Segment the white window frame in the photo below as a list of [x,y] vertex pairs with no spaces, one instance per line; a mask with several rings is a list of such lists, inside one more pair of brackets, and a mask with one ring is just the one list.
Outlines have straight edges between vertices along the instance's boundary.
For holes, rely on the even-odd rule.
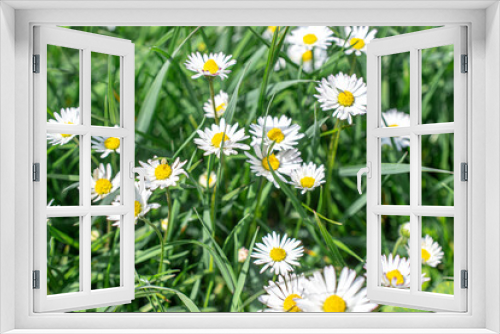
[[[49,332],[54,333],[76,333],[76,329],[86,329],[86,333],[109,333],[113,332],[144,333],[148,329],[152,332],[175,333],[181,328],[190,329],[189,333],[229,333],[238,332],[233,328],[260,328],[259,333],[332,333],[336,332],[363,333],[416,333],[419,327],[422,333],[496,333],[500,331],[499,277],[500,273],[499,246],[500,194],[499,151],[500,137],[498,133],[500,101],[500,13],[497,2],[408,2],[361,1],[321,3],[291,1],[241,2],[233,4],[226,2],[136,2],[80,1],[75,3],[40,1],[32,2],[4,1],[0,6],[0,68],[2,72],[0,79],[1,108],[0,113],[0,218],[0,270],[0,316],[2,332],[25,333]],[[467,25],[469,29],[469,98],[468,141],[470,158],[469,209],[468,251],[469,285],[468,293],[469,307],[467,313],[403,314],[348,314],[336,315],[314,314],[89,314],[33,314],[33,292],[31,288],[31,271],[33,267],[31,254],[33,213],[30,195],[32,191],[31,173],[32,139],[32,100],[25,97],[32,95],[31,57],[32,27],[38,24],[81,25],[266,25],[277,25]],[[15,77],[15,92],[11,82]],[[16,161],[12,166],[5,161]],[[488,250],[488,267],[485,259]],[[11,199],[13,188],[16,196]]]

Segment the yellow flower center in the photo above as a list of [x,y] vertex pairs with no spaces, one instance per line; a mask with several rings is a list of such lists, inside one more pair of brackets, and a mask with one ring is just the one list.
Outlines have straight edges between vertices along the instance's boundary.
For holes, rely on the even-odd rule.
[[283,249],[278,247],[274,247],[270,252],[269,256],[270,256],[272,260],[276,262],[280,262],[284,260],[286,257],[286,251]]
[[[278,160],[274,154],[272,154],[268,157],[265,157],[262,160],[262,166],[268,171],[270,171],[270,167],[272,167],[272,169],[276,171],[279,168],[280,164],[279,160]],[[269,162],[268,164],[268,159],[269,158]]]
[[324,312],[345,312],[346,306],[346,304],[344,300],[340,297],[336,295],[330,295],[325,301],[323,305],[323,308]]
[[421,251],[421,255],[422,259],[426,262],[430,259],[431,255],[426,249],[422,249]]
[[394,269],[386,274],[387,279],[392,283],[394,279],[395,277],[396,279],[396,285],[399,285],[404,284],[404,278],[403,276],[398,269]]
[[274,33],[277,27],[278,26],[268,26],[267,30],[268,29],[271,33]]
[[115,150],[119,148],[120,146],[120,139],[115,137],[109,137],[104,141],[104,145],[107,149],[111,150]]
[[398,127],[398,124],[392,124],[387,127]]
[[[61,134],[62,137],[65,138],[72,136],[72,134]],[[64,123],[65,124],[69,124],[67,125],[71,124],[71,125],[75,123],[69,121]]]
[[285,312],[301,312],[302,310],[298,307],[297,306],[295,301],[293,300],[296,299],[302,299],[302,297],[297,294],[290,294],[284,301],[284,303],[283,308]]
[[269,139],[278,143],[282,142],[285,138],[285,136],[282,131],[278,128],[273,128],[269,131],[268,131],[267,135]]
[[350,41],[350,45],[354,48],[358,50],[362,49],[365,45],[365,43],[363,39],[357,38],[352,38]]
[[223,142],[230,140],[230,139],[227,135],[222,132],[221,132],[214,135],[211,141],[213,146],[219,148],[220,148],[222,141],[225,141]]
[[311,61],[313,56],[313,54],[311,50],[309,50],[305,51],[302,55],[302,61],[304,62]]
[[306,44],[311,45],[315,43],[318,39],[316,35],[314,34],[308,34],[303,36],[303,42]]
[[353,105],[355,99],[352,93],[348,91],[344,91],[338,94],[338,100],[339,104],[345,107],[348,107]]
[[216,107],[216,111],[218,112],[222,110],[225,110],[226,108],[226,103],[221,103],[220,105]]
[[155,170],[155,176],[157,180],[164,180],[168,178],[172,173],[172,170],[170,166],[166,163],[165,164],[161,164],[156,167]]
[[110,192],[112,188],[112,185],[110,181],[107,179],[103,178],[97,180],[95,186],[95,192],[100,195],[111,193]]
[[142,209],[142,206],[140,202],[136,200],[135,203],[135,208],[134,213],[135,211],[135,217],[139,217],[137,216],[141,213]]
[[219,68],[217,64],[213,59],[209,59],[209,60],[205,62],[203,67],[203,71],[207,71],[211,74],[213,75],[218,72]]
[[311,188],[313,187],[315,183],[315,179],[313,177],[305,176],[307,177],[303,177],[300,181],[302,187],[305,188]]

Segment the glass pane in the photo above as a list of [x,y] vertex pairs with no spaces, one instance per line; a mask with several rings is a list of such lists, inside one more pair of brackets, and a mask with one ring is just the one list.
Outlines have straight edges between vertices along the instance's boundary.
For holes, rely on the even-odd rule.
[[381,126],[409,126],[404,124],[405,120],[404,115],[409,115],[410,107],[410,52],[381,56],[381,109],[382,113]]
[[386,138],[381,138],[381,161],[382,165],[381,174],[381,205],[410,205],[410,153],[409,149],[410,137],[388,137]]
[[47,136],[47,197],[48,205],[61,206],[76,206],[80,205],[79,183],[80,159],[80,150],[79,148],[80,136],[68,134],[48,133]]
[[51,45],[47,45],[47,119],[50,123],[73,124],[80,124],[79,106],[80,70],[80,50]]
[[422,259],[422,273],[425,277],[422,281],[422,290],[436,293],[449,294],[454,294],[454,237],[454,219],[450,217],[422,217],[422,241],[421,245]]
[[410,231],[410,216],[381,216],[381,248],[382,252],[381,257],[381,286],[386,287],[402,289],[409,289],[410,285],[410,266],[408,246]]
[[91,124],[101,126],[120,126],[120,57],[116,56],[92,52],[91,57],[92,74],[91,77]]
[[50,295],[80,291],[80,274],[79,270],[80,266],[79,246],[80,240],[80,217],[54,217],[47,219],[47,294]]
[[421,50],[421,76],[422,120],[422,124],[449,122],[454,122],[454,48],[452,44],[447,46],[443,46]]
[[92,162],[91,196],[93,205],[107,205],[119,203],[120,183],[120,151],[122,142],[122,138],[114,137],[109,137],[91,136]]
[[115,217],[111,216],[94,216],[92,220],[91,249],[91,287],[93,290],[120,286],[120,229],[117,225],[122,218],[119,216]]
[[422,157],[422,205],[429,205],[450,206],[454,205],[454,138],[454,134],[441,134],[437,135],[425,135],[421,136]]

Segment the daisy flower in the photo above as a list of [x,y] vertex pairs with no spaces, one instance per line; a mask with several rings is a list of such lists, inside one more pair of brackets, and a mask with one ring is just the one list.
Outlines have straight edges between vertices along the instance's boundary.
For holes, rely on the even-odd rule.
[[250,169],[258,176],[264,176],[278,188],[279,188],[279,184],[274,178],[270,168],[271,167],[280,179],[286,182],[286,181],[283,175],[288,175],[295,169],[299,167],[302,160],[300,156],[300,152],[296,149],[280,151],[276,154],[272,153],[268,156],[268,149],[265,145],[263,151],[261,151],[260,145],[254,145],[254,149],[256,157],[246,152],[244,153],[249,159],[246,161],[251,164]]
[[442,260],[444,253],[441,247],[437,242],[433,241],[432,236],[427,235],[422,239],[421,246],[421,252],[422,264],[426,264],[432,267],[436,267]]
[[280,30],[280,27],[278,26],[268,26],[262,35],[265,39],[269,39],[270,40],[272,39],[274,34],[276,30],[276,29]]
[[245,262],[249,254],[249,250],[244,247],[241,247],[238,251],[238,262],[241,263]]
[[333,33],[328,27],[322,26],[308,26],[304,27],[300,27],[292,31],[291,30],[291,35],[286,39],[289,44],[301,46],[311,50],[316,47],[318,48],[325,49],[332,44],[333,39],[334,41]]
[[211,171],[210,176],[209,178],[208,175],[207,170],[200,175],[200,176],[198,180],[199,184],[204,188],[207,188],[207,180],[208,182],[208,187],[211,188],[216,184],[217,177],[215,172],[213,171]]
[[113,152],[120,153],[120,145],[121,143],[120,138],[114,137],[103,137],[97,136],[91,138],[92,149],[99,153],[102,153],[101,158],[106,158],[109,154]]
[[172,186],[176,186],[178,181],[181,174],[188,175],[182,167],[187,163],[187,160],[181,163],[179,158],[176,159],[172,165],[168,164],[167,160],[164,158],[160,160],[156,156],[152,159],[150,159],[145,163],[139,160],[139,164],[146,170],[146,187],[152,190],[159,188],[163,189]]
[[[68,108],[64,109],[61,109],[60,113],[54,112],[55,119],[48,120],[49,125],[50,124],[71,125],[80,123],[80,113],[79,108]],[[72,134],[47,133],[47,138],[48,142],[52,145],[63,145],[69,142],[76,135]]]
[[201,137],[194,139],[194,143],[197,144],[198,148],[205,151],[204,155],[215,154],[219,159],[221,150],[221,146],[223,146],[223,153],[228,156],[233,154],[234,155],[238,153],[235,149],[249,150],[250,148],[248,145],[239,143],[241,141],[249,138],[249,136],[245,136],[244,128],[238,130],[238,122],[231,126],[232,125],[226,125],[225,119],[221,119],[219,125],[213,123],[211,128],[207,128],[203,131],[197,129],[197,133]]
[[334,109],[333,117],[336,117],[341,120],[348,120],[350,125],[352,122],[352,116],[361,115],[366,113],[367,95],[367,88],[362,78],[357,79],[355,74],[350,76],[341,72],[335,76],[331,75],[327,78],[323,78],[316,90],[320,93],[315,96],[321,104],[321,107],[324,111]]
[[318,168],[314,163],[310,162],[309,164],[302,164],[302,166],[292,171],[290,175],[291,177],[291,184],[295,186],[295,188],[302,190],[302,194],[306,193],[307,191],[311,191],[315,188],[321,186],[325,182],[324,177],[325,179],[324,166],[321,164]]
[[[401,288],[410,288],[410,260],[406,258],[402,257],[400,258],[397,254],[394,258],[391,253],[388,258],[384,255],[382,255],[381,260],[381,267],[382,273],[381,282],[382,286],[386,287]],[[422,276],[422,283],[430,280],[424,273]]]
[[315,272],[311,278],[305,282],[305,288],[307,295],[302,299],[295,299],[297,306],[305,312],[369,312],[375,309],[378,305],[370,302],[367,297],[367,289],[362,287],[365,281],[363,277],[356,277],[356,271],[345,267],[342,269],[337,285],[337,280],[335,270],[333,266],[326,266],[323,271],[323,276],[320,271]]
[[350,27],[348,26],[344,28],[346,37],[348,36],[348,40],[337,38],[333,39],[338,46],[346,48],[345,54],[349,55],[355,53],[359,57],[362,53],[366,53],[366,45],[370,43],[375,37],[378,30],[374,29],[370,31],[368,26],[354,26]]
[[91,182],[91,197],[94,203],[95,202],[104,198],[111,193],[118,189],[120,184],[120,173],[117,173],[115,177],[112,180],[112,167],[109,163],[105,166],[101,163],[98,168],[93,171]]
[[295,45],[291,45],[287,52],[290,59],[295,63],[302,66],[303,71],[307,73],[311,73],[315,69],[319,69],[326,62],[327,58],[327,54],[326,50],[319,48],[314,48],[314,50],[311,50],[303,46]]
[[[383,120],[382,127],[410,127],[410,115],[403,112],[401,112],[396,109],[391,109],[386,112],[382,113]],[[410,146],[410,136],[405,136],[393,137],[391,142],[391,137],[383,137],[381,140],[382,145],[387,145],[392,146],[392,142],[393,140],[396,147],[399,151],[406,147]]]
[[304,283],[305,279],[303,275],[298,276],[295,274],[290,274],[292,275],[279,276],[278,282],[269,281],[269,286],[263,288],[268,293],[265,295],[261,295],[258,299],[260,302],[268,307],[264,312],[302,312],[302,310],[297,306],[296,299],[300,299],[304,297]]
[[[135,194],[134,211],[135,223],[137,223],[137,219],[144,216],[152,209],[157,209],[161,207],[161,205],[157,203],[148,203],[149,199],[152,194],[152,191],[148,189],[144,189],[141,194],[139,189],[139,185],[140,184],[136,183],[134,189],[135,187]],[[110,215],[107,220],[115,221],[112,226],[119,226],[121,217],[120,215]],[[113,201],[112,205],[120,205],[120,199],[118,195],[117,198]]]
[[297,260],[303,255],[303,248],[299,240],[288,238],[286,234],[285,234],[282,239],[278,233],[274,232],[263,237],[262,242],[264,243],[256,243],[254,253],[250,256],[257,259],[253,262],[258,265],[264,264],[260,272],[263,273],[266,269],[270,268],[271,273],[278,275],[284,275],[294,270],[291,266],[300,266],[300,264]]
[[291,124],[292,119],[282,115],[281,118],[268,116],[265,118],[259,117],[256,124],[251,124],[249,132],[252,136],[251,146],[259,145],[260,146],[264,137],[264,145],[269,147],[269,146],[273,145],[273,150],[281,151],[282,150],[293,149],[298,144],[298,140],[304,137],[304,134],[299,133],[300,127],[298,124]]
[[[228,94],[221,90],[218,95],[214,97],[216,108],[215,107],[216,112],[217,119],[221,118],[225,111],[228,105]],[[214,108],[213,107],[211,99],[209,97],[209,100],[204,104],[203,108],[205,112],[205,117],[210,118],[215,118]]]
[[226,56],[223,52],[217,53],[210,53],[210,55],[206,54],[201,55],[199,51],[191,54],[185,64],[187,69],[197,73],[191,77],[195,79],[202,76],[211,77],[219,76],[223,80],[228,77],[226,75],[232,71],[226,69],[235,64],[236,64],[236,60],[230,60],[232,57],[232,55]]
[[279,57],[274,66],[274,71],[277,72],[281,70],[286,68],[286,62],[284,58]]

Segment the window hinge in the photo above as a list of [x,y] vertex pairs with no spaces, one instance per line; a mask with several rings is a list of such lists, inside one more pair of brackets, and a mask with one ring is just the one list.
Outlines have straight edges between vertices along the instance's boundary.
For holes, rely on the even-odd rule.
[[468,73],[468,55],[463,54],[462,56],[461,54],[461,73]]
[[35,289],[40,289],[40,271],[38,270],[34,270],[32,274],[32,288]]
[[468,164],[466,163],[461,163],[461,181],[468,181]]
[[466,270],[461,270],[461,288],[463,289],[467,289],[468,287],[468,271]]
[[33,73],[40,73],[40,55],[38,54],[34,54],[33,57]]
[[32,178],[34,182],[39,182],[40,180],[40,164],[38,163],[34,163],[33,165],[32,174],[33,172]]

